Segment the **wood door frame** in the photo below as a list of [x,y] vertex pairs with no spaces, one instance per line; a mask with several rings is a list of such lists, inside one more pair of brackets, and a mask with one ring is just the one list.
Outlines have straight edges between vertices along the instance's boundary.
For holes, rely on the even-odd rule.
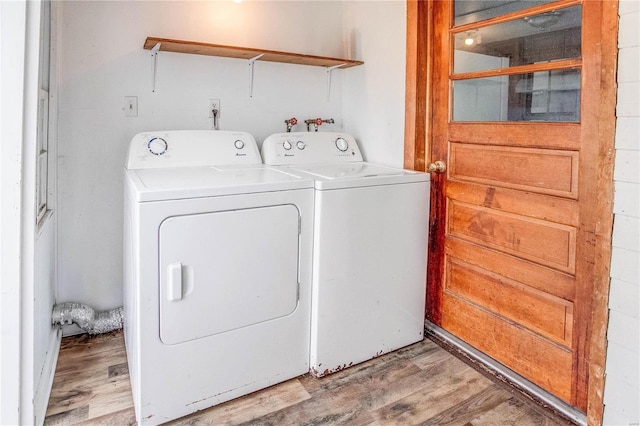
[[[599,144],[588,148],[588,157],[597,159],[582,167],[593,168],[596,180],[588,183],[586,190],[601,194],[598,205],[591,207],[596,223],[596,231],[590,239],[596,253],[590,271],[593,275],[590,325],[588,329],[589,341],[583,343],[587,357],[587,421],[589,425],[602,424],[606,350],[606,335],[608,324],[608,298],[610,283],[610,268],[613,219],[613,171],[615,124],[618,17],[618,1],[582,0],[586,1],[597,1],[601,4],[600,15],[592,22],[583,22],[591,31],[583,31],[583,58],[590,54],[601,59],[584,71],[590,74],[589,83],[592,89],[599,90],[601,103],[586,106],[583,117],[593,118],[583,122],[583,132],[599,135]],[[433,62],[438,60],[432,56],[435,32],[433,25],[433,4],[435,0],[407,0],[405,122],[404,167],[425,172],[427,163],[431,162],[431,135],[434,124],[432,118],[432,106]],[[437,215],[443,213],[435,201],[434,191],[442,190],[442,184],[436,176],[432,182],[432,208],[430,226],[437,226]],[[441,258],[435,265],[429,264],[429,276],[439,279],[442,262]],[[437,248],[437,241],[430,236],[430,249]]]

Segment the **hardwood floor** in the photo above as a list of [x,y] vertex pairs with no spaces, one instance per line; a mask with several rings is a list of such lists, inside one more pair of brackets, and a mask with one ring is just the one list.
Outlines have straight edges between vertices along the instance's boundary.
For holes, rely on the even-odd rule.
[[[419,343],[320,379],[305,375],[254,393],[171,422],[175,425],[234,425],[241,424],[264,425],[461,425],[467,426],[496,425],[571,425],[567,421],[538,406],[519,394],[512,393],[509,388],[486,377],[427,339]],[[63,339],[44,425],[133,425],[135,419],[122,331],[91,337],[84,334]]]

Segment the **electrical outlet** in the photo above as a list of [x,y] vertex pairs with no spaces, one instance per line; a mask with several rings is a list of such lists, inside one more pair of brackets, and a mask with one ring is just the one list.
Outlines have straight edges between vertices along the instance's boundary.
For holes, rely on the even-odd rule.
[[217,115],[219,119],[220,115],[220,100],[218,99],[209,99],[209,109],[208,116],[209,118],[213,118],[213,111],[215,108],[218,112]]
[[124,101],[124,105],[123,109],[124,111],[124,115],[127,117],[136,117],[138,114],[138,100],[137,96],[125,96]]

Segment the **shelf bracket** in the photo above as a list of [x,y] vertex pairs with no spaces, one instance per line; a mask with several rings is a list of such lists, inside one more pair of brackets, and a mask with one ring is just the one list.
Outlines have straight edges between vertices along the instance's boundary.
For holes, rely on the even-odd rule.
[[332,72],[335,69],[337,69],[342,67],[347,64],[345,63],[337,65],[326,68],[328,69],[326,70],[327,74],[327,101],[331,100],[330,99],[331,84]]
[[151,50],[152,55],[153,59],[153,65],[152,86],[152,92],[155,92],[156,83],[157,69],[157,63],[158,51],[160,50],[161,44],[160,42],[157,42]]
[[248,59],[249,65],[249,96],[252,97],[253,93],[253,86],[254,66],[256,61],[264,55],[265,54],[260,54],[252,58]]

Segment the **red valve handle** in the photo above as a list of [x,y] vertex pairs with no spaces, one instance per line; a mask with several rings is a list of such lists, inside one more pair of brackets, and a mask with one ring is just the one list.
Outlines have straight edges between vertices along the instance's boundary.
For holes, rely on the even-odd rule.
[[288,120],[288,122],[291,126],[292,124],[292,126],[297,124],[297,119],[294,117],[293,117]]
[[322,118],[316,118],[315,121],[315,125],[319,125],[318,126],[322,124],[323,122]]

